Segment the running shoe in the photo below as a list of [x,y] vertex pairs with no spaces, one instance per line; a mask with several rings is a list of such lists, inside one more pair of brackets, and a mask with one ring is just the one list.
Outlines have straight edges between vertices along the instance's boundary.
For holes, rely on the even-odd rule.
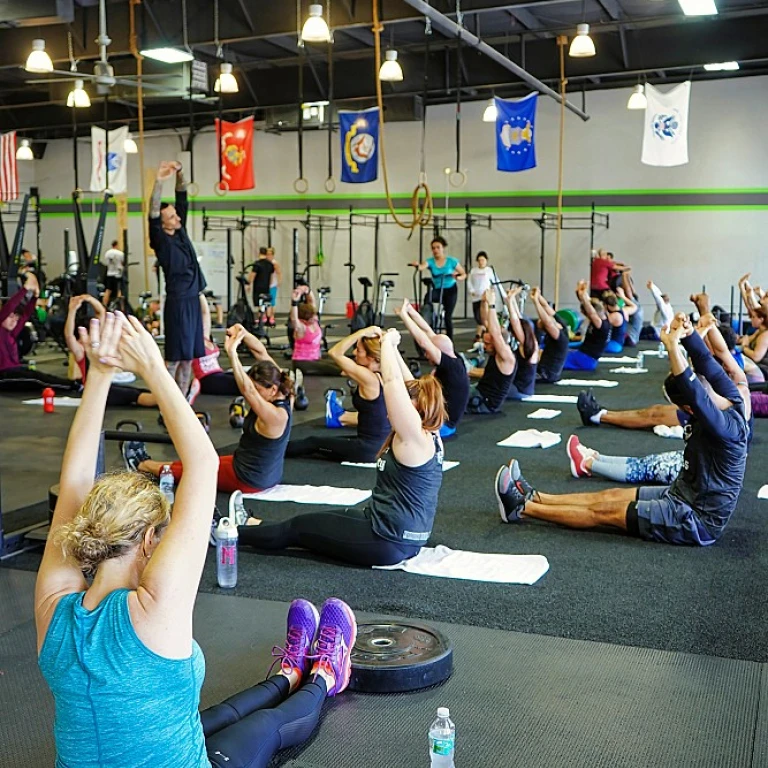
[[312,673],[315,677],[321,668],[325,673],[333,676],[335,682],[327,692],[327,696],[335,696],[347,688],[351,674],[351,651],[356,640],[357,626],[354,613],[346,603],[337,598],[329,598],[322,606],[320,616]]
[[193,378],[188,392],[186,398],[191,407],[194,403],[200,393],[201,389],[201,384],[199,379]]
[[229,504],[229,517],[230,521],[234,521],[235,525],[240,526],[245,525],[249,515],[244,505],[242,490],[236,490],[230,495]]
[[145,461],[152,460],[147,452],[145,443],[141,441],[126,441],[121,444],[121,451],[125,465],[127,470],[137,472],[140,464]]
[[591,452],[583,447],[576,435],[571,435],[566,444],[566,451],[569,461],[572,476],[578,478],[591,476],[591,472],[585,467],[585,461]]
[[245,413],[245,399],[241,396],[237,396],[231,403],[229,407],[229,423],[232,428],[242,429],[244,423]]
[[584,426],[598,426],[600,422],[593,422],[592,417],[598,414],[602,409],[594,397],[592,390],[584,390],[579,393],[577,401],[577,408],[580,414],[582,422]]
[[443,439],[449,438],[455,436],[457,432],[457,426],[450,426],[446,421],[441,427],[439,431],[439,436]]
[[287,618],[287,633],[284,647],[274,646],[271,653],[275,658],[268,675],[279,662],[281,672],[286,675],[295,672],[302,678],[309,672],[312,665],[312,649],[319,624],[319,615],[315,606],[306,599],[296,599],[290,605]]
[[341,415],[345,412],[339,401],[337,391],[333,389],[327,391],[325,396],[326,404],[326,409],[325,416],[327,428],[342,428],[343,426],[340,420]]
[[513,459],[509,465],[502,466],[496,474],[495,491],[499,507],[499,513],[504,523],[520,522],[522,513],[528,500],[532,499],[536,493],[532,486],[523,477],[517,460]]

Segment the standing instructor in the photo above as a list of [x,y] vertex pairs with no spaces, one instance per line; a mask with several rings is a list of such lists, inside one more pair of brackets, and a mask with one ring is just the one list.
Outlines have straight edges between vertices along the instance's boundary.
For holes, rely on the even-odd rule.
[[[205,355],[201,307],[199,297],[206,287],[206,282],[201,270],[194,247],[186,231],[188,207],[186,185],[179,162],[163,161],[159,165],[150,202],[149,219],[149,239],[163,273],[166,290],[164,313],[166,365],[182,392],[188,395],[192,381],[192,361]],[[161,202],[163,183],[175,175],[176,180],[175,193],[175,205]]]

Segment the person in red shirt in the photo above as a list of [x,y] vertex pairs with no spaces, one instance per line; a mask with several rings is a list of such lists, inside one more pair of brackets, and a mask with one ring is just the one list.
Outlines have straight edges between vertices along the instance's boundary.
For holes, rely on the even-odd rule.
[[601,248],[591,262],[590,291],[591,297],[601,299],[603,292],[614,289],[611,285],[611,280],[625,270],[627,266],[614,260],[613,254]]

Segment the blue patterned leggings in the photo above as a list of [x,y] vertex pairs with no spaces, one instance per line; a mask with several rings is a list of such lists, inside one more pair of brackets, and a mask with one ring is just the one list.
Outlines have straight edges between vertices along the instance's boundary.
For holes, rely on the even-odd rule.
[[608,456],[600,454],[598,459],[593,461],[591,471],[593,475],[599,475],[618,482],[634,484],[645,484],[649,483],[669,485],[676,479],[682,467],[683,461],[683,451],[671,451],[642,457],[628,457]]

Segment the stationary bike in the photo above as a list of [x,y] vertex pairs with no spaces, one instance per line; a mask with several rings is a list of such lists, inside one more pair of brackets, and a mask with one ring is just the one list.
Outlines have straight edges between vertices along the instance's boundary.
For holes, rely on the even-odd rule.
[[241,274],[236,279],[239,284],[237,300],[227,313],[227,328],[240,323],[248,332],[253,332],[254,326],[254,314],[250,307],[247,297],[247,291],[248,281],[246,277]]
[[326,301],[331,292],[331,287],[320,287],[318,290],[318,300],[317,315],[322,334],[321,339],[321,345],[324,352],[328,351],[327,331],[333,328],[334,324],[323,325],[322,318]]
[[378,307],[378,311],[374,315],[374,324],[380,327],[384,326],[387,302],[393,291],[394,287],[394,281],[385,278],[398,276],[398,273],[381,273],[378,278],[375,303]]

